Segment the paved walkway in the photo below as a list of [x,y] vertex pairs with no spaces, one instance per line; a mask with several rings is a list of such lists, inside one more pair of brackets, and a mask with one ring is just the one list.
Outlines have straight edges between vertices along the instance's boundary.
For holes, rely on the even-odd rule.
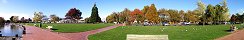
[[233,32],[233,33],[223,37],[216,39],[217,40],[244,40],[244,29],[240,30],[237,30],[239,31]]
[[71,40],[69,39],[64,37],[59,35],[59,34],[54,33],[43,29],[37,27],[27,26],[26,27],[26,34],[23,35],[23,40]]
[[116,25],[107,27],[99,29],[89,31],[76,33],[61,33],[59,34],[70,39],[75,40],[88,40],[88,36],[94,34],[98,33],[112,29],[120,26],[124,26],[122,24],[118,24]]
[[115,28],[119,26],[124,26],[122,24],[119,24],[115,25],[103,28],[89,31],[84,32],[72,33],[59,33],[51,32],[47,30],[42,29],[37,27],[26,26],[26,33],[28,34],[23,35],[23,40],[88,40],[88,36],[94,34],[105,31]]

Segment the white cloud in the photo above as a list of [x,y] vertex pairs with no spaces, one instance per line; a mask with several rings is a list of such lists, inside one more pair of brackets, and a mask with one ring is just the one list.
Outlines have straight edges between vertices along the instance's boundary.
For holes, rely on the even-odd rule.
[[2,17],[6,20],[10,20],[8,19],[12,16],[19,16],[19,20],[21,17],[25,17],[27,19],[28,18],[32,18],[32,15],[30,14],[18,13],[0,13],[0,17]]

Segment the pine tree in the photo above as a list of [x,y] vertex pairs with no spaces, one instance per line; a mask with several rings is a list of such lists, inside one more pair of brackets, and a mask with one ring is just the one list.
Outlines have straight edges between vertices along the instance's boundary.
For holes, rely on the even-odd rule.
[[90,15],[88,23],[98,23],[102,22],[100,16],[99,18],[98,9],[96,6],[96,4],[94,4],[94,7],[93,5],[91,16]]

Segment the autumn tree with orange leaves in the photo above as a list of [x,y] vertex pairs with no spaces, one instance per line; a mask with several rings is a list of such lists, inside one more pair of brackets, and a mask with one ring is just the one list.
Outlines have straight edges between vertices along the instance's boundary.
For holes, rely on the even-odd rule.
[[140,11],[142,10],[137,9],[133,9],[135,10],[131,12],[130,15],[129,21],[132,22],[134,21],[143,22],[145,18],[144,19],[144,14]]
[[159,18],[160,19],[158,15],[157,9],[156,8],[154,4],[151,4],[147,11],[145,15],[146,20],[147,20],[152,23],[159,23],[160,22]]

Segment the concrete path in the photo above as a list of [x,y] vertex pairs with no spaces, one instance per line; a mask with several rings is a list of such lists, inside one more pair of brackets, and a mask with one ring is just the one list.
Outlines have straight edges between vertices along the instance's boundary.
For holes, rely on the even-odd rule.
[[23,35],[23,40],[71,40],[69,39],[64,37],[59,35],[59,34],[54,33],[40,28],[32,26],[26,26],[26,34]]
[[241,29],[243,30],[239,30],[234,32],[233,33],[223,37],[216,39],[217,40],[244,40],[244,29]]
[[98,33],[112,29],[120,26],[123,26],[123,24],[118,24],[116,25],[107,27],[99,29],[89,31],[76,33],[61,33],[59,34],[70,39],[75,40],[88,40],[88,36],[94,34]]

